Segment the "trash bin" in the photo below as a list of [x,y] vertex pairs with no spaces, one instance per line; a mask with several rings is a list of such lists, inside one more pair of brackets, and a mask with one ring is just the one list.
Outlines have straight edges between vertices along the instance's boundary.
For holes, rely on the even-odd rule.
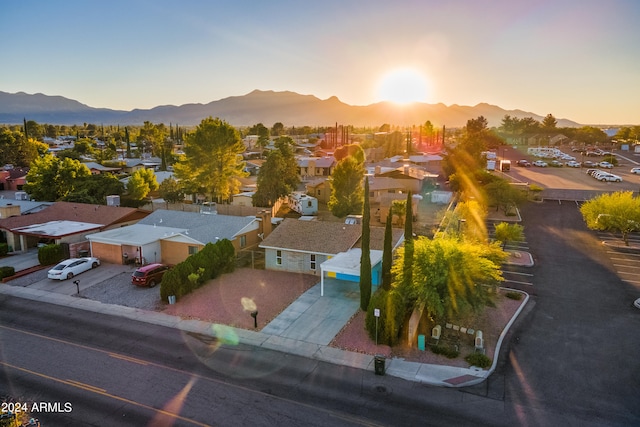
[[374,358],[374,366],[375,374],[378,375],[384,375],[385,373],[385,357],[382,355],[375,355]]
[[169,304],[173,305],[174,304],[176,303],[176,296],[174,295],[170,295],[169,297],[168,295],[168,300]]

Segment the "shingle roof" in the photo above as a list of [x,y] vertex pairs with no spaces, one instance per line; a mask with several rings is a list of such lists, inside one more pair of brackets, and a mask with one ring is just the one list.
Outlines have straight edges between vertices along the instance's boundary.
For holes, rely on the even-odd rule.
[[[384,237],[385,227],[370,227],[370,249],[375,250],[384,251]],[[392,248],[395,248],[404,237],[404,230],[399,228],[392,228]],[[353,246],[356,248],[361,248],[362,241],[360,240]]]
[[361,236],[361,225],[354,225],[337,222],[319,221],[301,221],[297,219],[287,218],[267,236],[259,246],[263,248],[272,248],[334,255],[352,248]]
[[78,221],[109,226],[117,223],[140,219],[147,215],[147,212],[133,208],[78,203],[66,202],[55,202],[54,204],[40,211],[27,215],[23,215],[0,219],[0,227],[9,230],[16,228],[34,224],[45,223],[50,221],[61,220]]
[[235,236],[257,219],[251,215],[247,217],[189,212],[158,209],[145,218],[138,222],[139,224],[154,225],[173,228],[187,229],[190,237],[204,243],[215,242],[219,239],[226,239],[233,240]]

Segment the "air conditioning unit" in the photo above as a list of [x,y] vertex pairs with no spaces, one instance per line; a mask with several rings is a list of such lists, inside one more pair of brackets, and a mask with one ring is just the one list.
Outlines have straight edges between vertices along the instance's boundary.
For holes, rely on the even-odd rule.
[[110,196],[106,196],[107,207],[108,206],[120,206],[120,196],[118,195],[108,195]]

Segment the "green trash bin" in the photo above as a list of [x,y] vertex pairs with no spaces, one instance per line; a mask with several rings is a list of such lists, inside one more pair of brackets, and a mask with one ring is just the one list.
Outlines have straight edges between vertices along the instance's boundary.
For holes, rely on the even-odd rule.
[[376,375],[384,375],[385,373],[385,364],[386,358],[382,355],[375,355],[374,358],[374,370]]

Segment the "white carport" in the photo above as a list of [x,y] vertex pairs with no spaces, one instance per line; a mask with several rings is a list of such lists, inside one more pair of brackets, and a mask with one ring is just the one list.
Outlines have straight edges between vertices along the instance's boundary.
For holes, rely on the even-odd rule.
[[[332,277],[337,279],[355,282],[359,282],[360,274],[360,261],[362,252],[360,248],[354,248],[345,252],[341,252],[324,262],[320,265],[321,273],[321,296],[324,296],[324,278],[326,273],[328,277]],[[380,271],[380,266],[382,259],[383,251],[375,250],[370,250],[370,256],[372,271],[372,284],[378,284],[378,276],[376,272]]]

